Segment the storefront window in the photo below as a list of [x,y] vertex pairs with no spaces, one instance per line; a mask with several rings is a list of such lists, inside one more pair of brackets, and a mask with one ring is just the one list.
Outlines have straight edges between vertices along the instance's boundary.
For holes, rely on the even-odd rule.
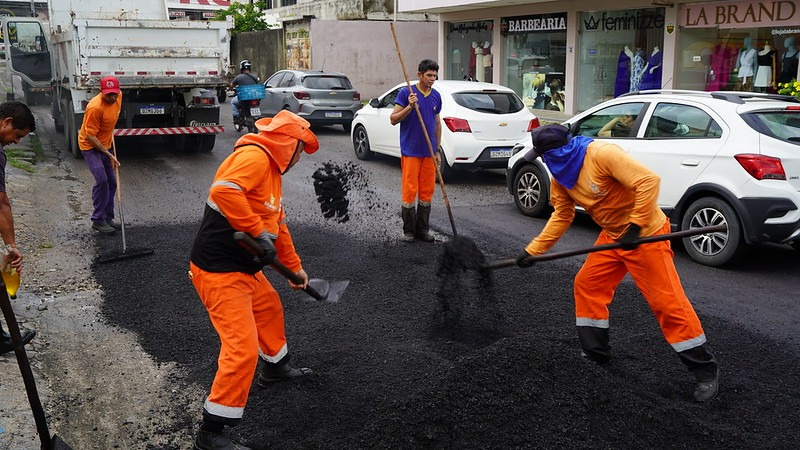
[[685,5],[679,15],[682,21],[678,41],[676,86],[682,89],[714,91],[719,90],[731,90],[776,93],[779,83],[786,83],[798,78],[798,48],[800,36],[800,11],[781,1],[769,2],[733,2]]
[[523,16],[501,18],[501,33],[504,37],[505,60],[504,77],[506,86],[511,88],[521,96],[525,104],[528,108],[564,111],[565,94],[564,85],[564,74],[566,62],[566,13]]
[[458,22],[449,23],[446,40],[447,56],[447,65],[446,78],[448,79],[492,82],[492,69],[494,62],[494,56],[492,52],[492,39],[493,21],[489,20],[482,21]]
[[650,89],[660,89],[663,83],[662,76],[662,52],[664,36],[664,8],[646,8],[635,10],[585,12],[581,14],[579,26],[581,31],[578,78],[578,88],[576,104],[578,110],[583,111],[597,104],[628,92]]

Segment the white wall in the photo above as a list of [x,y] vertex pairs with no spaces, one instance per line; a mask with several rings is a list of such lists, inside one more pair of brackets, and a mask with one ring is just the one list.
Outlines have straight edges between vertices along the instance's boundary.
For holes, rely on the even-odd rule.
[[[351,21],[311,20],[311,68],[315,70],[321,69],[345,73],[365,100],[375,97],[404,80],[389,21]],[[416,78],[417,64],[423,59],[438,59],[437,22],[394,22],[400,48],[409,79],[413,82]]]

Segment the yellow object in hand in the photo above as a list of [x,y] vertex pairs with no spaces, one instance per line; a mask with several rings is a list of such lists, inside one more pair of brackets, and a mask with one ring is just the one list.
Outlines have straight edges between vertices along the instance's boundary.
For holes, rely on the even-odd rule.
[[9,264],[4,267],[1,273],[4,282],[6,286],[7,293],[11,299],[16,299],[16,294],[20,284],[20,273]]

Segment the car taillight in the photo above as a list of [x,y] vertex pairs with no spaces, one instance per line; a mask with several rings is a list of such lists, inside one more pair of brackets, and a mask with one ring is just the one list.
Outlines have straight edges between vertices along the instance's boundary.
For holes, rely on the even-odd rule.
[[298,99],[301,100],[306,100],[310,99],[310,94],[306,92],[301,91],[297,91],[292,94]]
[[538,118],[535,118],[530,121],[527,131],[530,132],[536,128],[537,128],[540,126],[540,122]]
[[450,117],[443,118],[445,124],[451,132],[466,132],[471,133],[471,129],[467,120],[463,119]]
[[786,180],[785,172],[780,159],[773,157],[756,154],[739,154],[734,156],[743,168],[753,177],[758,180]]
[[353,96],[353,101],[359,101],[360,103],[361,97],[361,96],[359,92],[355,92]]

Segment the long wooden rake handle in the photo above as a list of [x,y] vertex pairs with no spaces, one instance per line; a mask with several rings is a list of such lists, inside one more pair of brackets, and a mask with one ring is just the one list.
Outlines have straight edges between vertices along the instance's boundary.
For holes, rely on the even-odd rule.
[[[442,192],[449,219],[453,232],[453,236],[457,238],[457,232],[448,197],[446,191],[441,171],[439,165],[435,165],[437,176]],[[413,92],[409,81],[399,45],[393,22],[390,22],[390,25],[396,49],[398,55],[402,70],[409,92],[409,94]],[[421,125],[430,154],[435,163],[436,159],[435,154],[433,150],[431,141],[427,131],[420,111],[418,106],[415,102],[413,106]]]
[[[638,244],[644,244],[686,237],[715,232],[723,232],[727,230],[727,225],[716,225],[707,227],[693,228],[686,230],[670,233],[645,237],[638,240]],[[601,251],[621,248],[623,244],[616,242],[609,244],[605,244],[591,247],[559,252],[550,253],[528,257],[528,260],[532,262],[546,261]],[[517,266],[517,258],[500,260],[483,266],[484,269],[496,269]]]

